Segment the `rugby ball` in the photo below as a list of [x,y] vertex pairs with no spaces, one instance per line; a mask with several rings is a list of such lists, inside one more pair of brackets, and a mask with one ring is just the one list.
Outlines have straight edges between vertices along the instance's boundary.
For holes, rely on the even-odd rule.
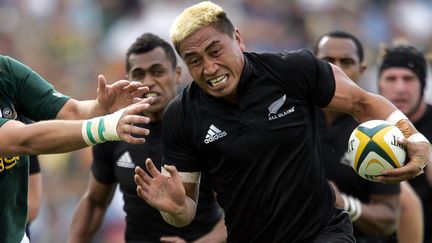
[[388,122],[383,120],[371,120],[361,124],[353,130],[348,142],[347,154],[352,167],[361,177],[371,181],[376,181],[376,177],[382,174],[383,170],[399,168],[404,165],[406,157],[406,151],[404,146],[397,141],[404,137],[400,129]]

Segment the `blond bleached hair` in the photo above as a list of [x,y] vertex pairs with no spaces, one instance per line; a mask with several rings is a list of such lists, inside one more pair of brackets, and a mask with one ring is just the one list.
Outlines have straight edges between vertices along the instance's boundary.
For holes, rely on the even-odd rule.
[[177,52],[179,53],[179,47],[182,41],[197,31],[203,28],[211,25],[222,32],[229,34],[233,34],[234,28],[231,22],[227,17],[222,7],[216,4],[209,1],[204,1],[185,9],[180,15],[176,17],[170,31],[172,42]]

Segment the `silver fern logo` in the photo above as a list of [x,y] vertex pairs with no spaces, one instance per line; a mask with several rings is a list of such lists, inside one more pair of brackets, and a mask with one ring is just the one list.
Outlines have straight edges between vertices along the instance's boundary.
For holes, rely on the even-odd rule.
[[286,94],[271,104],[268,108],[269,113],[268,115],[268,119],[269,121],[277,119],[285,116],[295,111],[295,107],[293,106],[290,108],[284,111],[280,112],[279,111],[285,102],[286,100]]
[[286,94],[271,104],[268,108],[269,112],[268,116],[271,116],[273,114],[277,114],[277,113],[284,103],[286,99]]

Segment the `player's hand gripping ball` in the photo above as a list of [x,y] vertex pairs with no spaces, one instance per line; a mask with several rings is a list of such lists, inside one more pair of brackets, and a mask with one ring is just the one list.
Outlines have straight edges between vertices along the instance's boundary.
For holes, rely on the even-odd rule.
[[404,146],[398,143],[398,140],[404,137],[400,129],[388,122],[383,120],[371,120],[361,124],[353,130],[348,142],[348,153],[351,165],[356,172],[362,177],[371,181],[376,181],[375,178],[381,174],[383,170],[398,168],[404,165],[406,157],[406,151]]

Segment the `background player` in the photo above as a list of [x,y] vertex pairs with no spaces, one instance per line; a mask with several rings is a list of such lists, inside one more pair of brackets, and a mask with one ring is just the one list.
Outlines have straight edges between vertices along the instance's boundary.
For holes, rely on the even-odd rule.
[[[388,99],[410,119],[413,123],[428,139],[432,139],[432,128],[431,124],[432,118],[432,106],[424,101],[424,93],[426,84],[427,70],[427,61],[422,53],[412,46],[406,45],[397,45],[386,49],[379,67],[378,86],[379,93]],[[432,189],[431,182],[426,177],[432,173],[430,164],[425,170],[425,173],[408,181],[419,196],[422,202],[423,207],[424,225],[424,242],[432,242]]]
[[[414,218],[422,212],[417,195],[406,184],[402,186],[401,201],[399,195],[401,190],[398,184],[385,184],[368,181],[362,178],[355,173],[345,155],[346,149],[346,143],[352,131],[358,124],[351,115],[323,109],[326,126],[323,142],[325,168],[327,177],[331,181],[336,193],[336,206],[347,209],[349,204],[356,205],[362,208],[350,207],[349,213],[353,222],[354,232],[357,242],[386,242],[396,229],[399,220],[400,202],[405,203],[402,207],[409,207],[410,210],[403,211],[404,217],[407,213],[415,217],[409,221],[404,220],[399,223],[401,227],[397,227],[404,232],[414,232],[410,238],[411,242],[421,242],[422,229],[421,218]],[[317,57],[339,66],[351,80],[358,83],[366,67],[363,62],[364,58],[363,46],[359,40],[351,34],[343,31],[333,31],[320,36],[315,45],[314,52]],[[352,203],[356,201],[362,204]]]
[[173,48],[164,40],[150,33],[146,33],[140,36],[130,47],[126,55],[126,71],[130,80],[140,81],[151,90],[145,96],[154,98],[152,105],[145,113],[152,121],[145,127],[151,131],[150,135],[146,137],[146,144],[134,145],[123,142],[108,142],[93,147],[93,160],[88,188],[75,210],[69,236],[69,243],[89,242],[101,224],[104,215],[112,199],[117,183],[119,184],[124,196],[124,209],[126,213],[126,228],[125,237],[127,242],[188,242],[224,242],[226,238],[226,231],[221,211],[220,211],[210,186],[204,177],[201,183],[200,204],[197,210],[197,216],[191,224],[185,227],[177,228],[165,222],[158,211],[146,203],[137,196],[136,189],[133,179],[135,166],[145,167],[144,162],[147,157],[152,157],[160,169],[162,160],[161,122],[164,110],[169,101],[173,99],[176,93],[176,85],[179,81],[181,70],[177,65],[176,56]]

